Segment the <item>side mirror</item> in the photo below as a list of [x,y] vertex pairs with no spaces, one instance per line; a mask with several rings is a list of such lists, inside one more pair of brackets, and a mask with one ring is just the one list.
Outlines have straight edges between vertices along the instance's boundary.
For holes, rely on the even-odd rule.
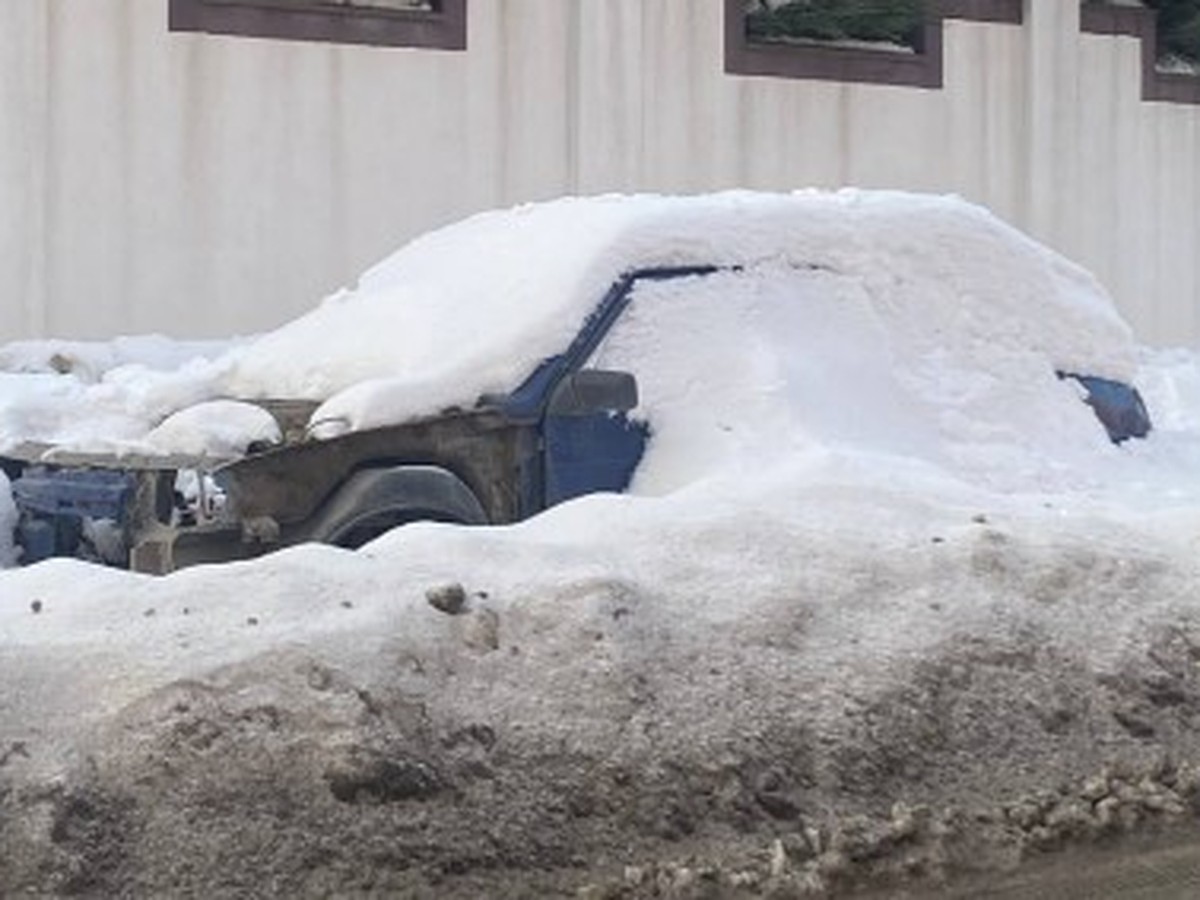
[[568,416],[581,416],[603,412],[626,412],[638,406],[638,392],[636,380],[631,373],[594,369],[583,369],[566,376],[555,389],[549,402],[548,411],[551,415]]
[[1152,426],[1148,411],[1139,392],[1132,386],[1115,380],[1063,371],[1057,373],[1060,380],[1069,379],[1076,381],[1086,392],[1085,401],[1091,407],[1113,443],[1118,444],[1130,438],[1144,438],[1150,433]]

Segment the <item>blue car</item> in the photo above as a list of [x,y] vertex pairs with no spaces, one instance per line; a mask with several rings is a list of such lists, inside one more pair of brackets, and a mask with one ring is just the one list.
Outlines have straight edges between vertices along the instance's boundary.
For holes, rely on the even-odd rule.
[[[56,556],[80,557],[144,572],[163,573],[188,565],[246,558],[300,542],[317,541],[354,549],[396,526],[423,519],[474,525],[512,523],[582,494],[626,491],[659,431],[644,393],[665,394],[677,405],[712,408],[712,430],[675,439],[701,445],[701,452],[739,453],[732,420],[738,409],[761,402],[761,396],[738,396],[736,368],[775,365],[769,378],[807,382],[811,391],[855,378],[854,345],[837,359],[812,361],[823,338],[808,333],[805,357],[759,362],[753,343],[754,328],[769,334],[792,329],[810,332],[805,322],[848,316],[849,301],[835,307],[796,306],[801,311],[764,319],[759,306],[742,315],[731,300],[727,320],[700,318],[704,328],[730,331],[718,357],[692,361],[702,379],[672,386],[680,366],[655,367],[653,357],[667,337],[688,332],[691,313],[684,309],[677,318],[637,320],[639,298],[702,296],[708,301],[742,291],[755,302],[820,291],[851,278],[836,256],[798,249],[794,260],[721,253],[706,259],[704,242],[690,239],[686,252],[673,250],[670,264],[635,265],[615,273],[606,291],[597,291],[566,344],[524,373],[507,390],[483,392],[454,407],[394,423],[355,428],[321,440],[310,428],[319,399],[254,400],[278,421],[281,441],[251,446],[238,458],[217,461],[159,454],[108,456],[24,447],[0,459],[20,513],[16,536],[25,564]],[[1051,391],[1074,385],[1113,443],[1146,436],[1150,419],[1137,391],[1124,381],[1052,365],[1039,375]],[[863,338],[864,357],[886,345]],[[771,200],[772,215],[791,201]],[[798,201],[797,221],[812,211]],[[738,197],[736,214],[753,203]],[[853,334],[857,324],[848,319],[844,331]],[[635,344],[642,356],[621,350]]]

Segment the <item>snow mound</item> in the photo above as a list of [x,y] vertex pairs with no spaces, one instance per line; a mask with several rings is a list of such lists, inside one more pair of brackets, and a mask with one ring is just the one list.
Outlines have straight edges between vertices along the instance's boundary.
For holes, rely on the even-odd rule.
[[[590,497],[510,529],[462,529],[425,525],[398,530],[357,553],[306,545],[245,565],[195,569],[152,580],[60,561],[6,574],[0,585],[0,655],[9,688],[0,699],[0,731],[18,745],[0,777],[0,883],[20,893],[49,893],[79,871],[97,894],[244,891],[269,882],[288,895],[369,891],[450,896],[573,894],[598,873],[660,859],[720,859],[737,872],[780,837],[820,834],[812,846],[788,844],[797,878],[904,864],[927,849],[930,874],[1000,863],[1038,834],[1113,836],[1092,804],[1057,830],[1080,790],[1140,809],[1130,784],[1159,801],[1149,824],[1177,822],[1197,788],[1190,774],[1200,756],[1195,554],[1142,528],[1075,515],[1050,523],[1035,511],[976,505],[983,495],[922,499],[902,484],[872,489],[827,478],[822,484],[746,496]],[[906,808],[931,810],[933,833],[891,841],[886,826]],[[455,612],[430,602],[427,591],[451,582],[464,586],[465,607]],[[840,853],[865,822],[883,835],[835,871]],[[502,889],[494,878],[562,878],[560,890]],[[1005,811],[1028,803],[1035,811],[1020,820]]]
[[[730,271],[638,286],[628,329],[597,351],[604,365],[649,358],[640,410],[656,429],[636,489],[661,496],[591,495],[510,527],[468,529],[423,523],[394,531],[354,553],[306,544],[246,563],[188,569],[157,580],[61,559],[0,574],[0,887],[23,893],[253,892],[266,882],[289,894],[377,891],[464,896],[540,893],[505,877],[557,877],[557,893],[578,893],[578,863],[612,871],[661,855],[763,859],[807,885],[885,860],[931,871],[1079,833],[1176,820],[1200,802],[1200,610],[1195,597],[1200,520],[1200,366],[1192,352],[1141,353],[1091,277],[977,208],[953,199],[854,192],[763,195],[740,192],[709,197],[572,199],[479,216],[417,240],[313,312],[252,343],[161,370],[136,360],[0,375],[0,442],[34,437],[219,452],[271,434],[262,412],[227,398],[285,394],[327,401],[316,415],[364,428],[510,388],[545,356],[560,351],[616,276],[643,267],[714,264]],[[1140,382],[1158,425],[1149,440],[1114,447],[1056,367]],[[661,347],[662,317],[686,301],[703,306],[677,353]],[[0,478],[0,565],[13,510]],[[458,583],[461,607],[438,606],[426,591]],[[737,284],[744,306],[719,303]]]
[[171,415],[145,436],[145,444],[162,452],[226,458],[241,456],[254,443],[277,444],[283,439],[280,427],[272,415],[264,409],[249,403],[230,400],[214,400],[191,406]]

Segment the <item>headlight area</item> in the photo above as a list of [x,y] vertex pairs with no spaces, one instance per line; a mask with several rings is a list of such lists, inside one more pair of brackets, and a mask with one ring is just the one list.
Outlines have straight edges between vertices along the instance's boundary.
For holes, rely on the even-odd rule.
[[72,557],[125,568],[130,564],[131,536],[157,523],[165,526],[205,517],[213,501],[203,490],[186,494],[177,487],[179,481],[204,484],[205,475],[182,479],[175,470],[119,470],[95,468],[61,468],[41,464],[26,466],[12,481],[12,495],[18,511],[15,539],[24,565],[55,557]]

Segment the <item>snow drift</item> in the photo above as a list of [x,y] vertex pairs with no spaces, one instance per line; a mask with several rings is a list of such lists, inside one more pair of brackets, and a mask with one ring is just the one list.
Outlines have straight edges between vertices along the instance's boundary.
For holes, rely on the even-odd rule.
[[[251,563],[193,569],[155,580],[60,560],[0,574],[0,886],[13,892],[238,893],[434,892],[448,896],[580,890],[630,896],[836,892],[867,878],[914,879],[1006,865],[1063,844],[1191,821],[1200,805],[1200,607],[1194,597],[1200,518],[1200,378],[1193,354],[1139,349],[1091,276],[961,200],[856,192],[800,195],[569,200],[480,216],[417,240],[309,315],[256,340],[164,372],[124,360],[89,382],[40,370],[4,377],[3,439],[139,440],[172,411],[217,397],[302,394],[357,428],[510,387],[572,333],[616,275],[635,267],[710,262],[738,266],[748,280],[781,267],[794,274],[799,322],[729,318],[716,306],[697,332],[713,369],[753,401],[647,407],[657,440],[634,496],[588,496],[508,528],[404,527],[353,553],[305,545]],[[1076,368],[1140,384],[1158,427],[1148,440],[1114,447],[1055,368]],[[756,322],[764,342],[750,362],[721,341]],[[162,444],[193,439],[196,420],[185,415],[158,429]],[[644,348],[638,330],[600,353],[615,364]],[[651,285],[639,299],[670,306],[680,286]],[[689,362],[665,357],[649,382]],[[721,293],[721,275],[688,288]]]

